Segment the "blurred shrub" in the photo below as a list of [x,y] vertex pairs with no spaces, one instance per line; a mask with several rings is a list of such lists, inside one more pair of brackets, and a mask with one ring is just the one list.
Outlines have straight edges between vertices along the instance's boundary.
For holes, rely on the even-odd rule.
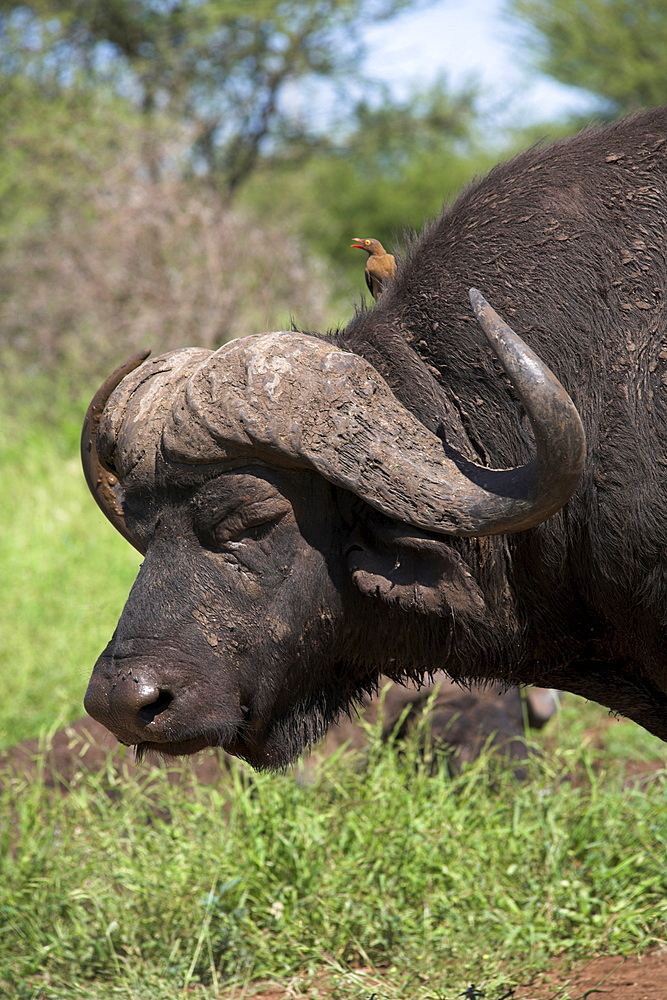
[[0,285],[0,311],[5,357],[28,373],[42,369],[64,371],[71,382],[103,372],[140,347],[151,347],[156,354],[185,344],[215,348],[232,337],[286,326],[293,314],[302,324],[319,326],[323,322],[327,296],[324,276],[312,260],[307,261],[298,244],[275,226],[265,226],[238,210],[229,209],[211,187],[171,176],[153,180],[142,173],[139,161],[127,156],[79,189],[76,201],[70,197],[48,225],[33,228],[4,247]]
[[400,255],[406,231],[420,230],[425,222],[436,216],[474,176],[484,173],[502,154],[501,146],[494,147],[480,127],[479,87],[473,80],[454,88],[444,75],[425,89],[413,88],[401,101],[379,86],[373,87],[339,126],[304,153],[295,144],[278,150],[275,157],[259,166],[241,194],[239,201],[267,214],[275,204],[277,187],[284,212],[297,224],[304,242],[327,261],[335,292],[342,298],[364,290],[362,255],[348,251],[353,236],[378,238],[392,252]]

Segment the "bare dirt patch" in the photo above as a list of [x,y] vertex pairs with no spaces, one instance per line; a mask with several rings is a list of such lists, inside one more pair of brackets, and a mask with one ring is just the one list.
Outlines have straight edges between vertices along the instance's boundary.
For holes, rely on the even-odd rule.
[[[594,957],[566,970],[562,962],[557,962],[550,971],[539,976],[530,984],[515,987],[511,1000],[667,1000],[667,948],[640,956],[610,956]],[[344,995],[348,996],[351,988],[359,1000],[384,1000],[386,994],[381,978],[375,978],[370,970],[351,970],[347,976],[324,974],[315,978],[306,989],[297,977],[283,985],[269,981],[252,983],[243,989],[238,987],[219,993],[219,1000],[323,1000],[341,995],[341,980],[347,980]],[[465,997],[464,987],[449,994],[433,993],[433,1000],[454,1000],[458,997]],[[474,995],[485,1000],[497,1000],[500,993],[479,988]],[[409,990],[401,1000],[412,1000]],[[429,996],[427,986],[426,993],[419,991],[420,997]]]
[[550,971],[524,991],[518,989],[514,1000],[559,1000],[566,997],[570,1000],[667,1000],[667,950],[662,949],[642,956],[616,956],[596,957],[577,965],[568,971]]

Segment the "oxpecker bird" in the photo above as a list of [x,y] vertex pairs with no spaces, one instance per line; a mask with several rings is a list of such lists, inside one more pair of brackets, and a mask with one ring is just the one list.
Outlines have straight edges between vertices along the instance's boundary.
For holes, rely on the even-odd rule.
[[369,254],[365,269],[365,275],[366,283],[375,300],[380,296],[386,283],[394,277],[396,270],[395,257],[386,252],[379,240],[363,238],[354,238],[351,247],[365,250]]

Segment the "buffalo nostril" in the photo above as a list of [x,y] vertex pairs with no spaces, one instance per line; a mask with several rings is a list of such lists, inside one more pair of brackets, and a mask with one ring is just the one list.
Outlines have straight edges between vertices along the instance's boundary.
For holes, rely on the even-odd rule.
[[143,706],[138,710],[138,715],[142,723],[149,724],[153,722],[157,716],[167,709],[173,700],[173,695],[168,691],[161,690],[155,700]]

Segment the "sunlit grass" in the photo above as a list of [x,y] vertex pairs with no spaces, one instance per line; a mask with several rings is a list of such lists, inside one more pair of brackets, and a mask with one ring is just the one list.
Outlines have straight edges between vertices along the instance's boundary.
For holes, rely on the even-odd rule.
[[0,747],[37,734],[40,729],[83,714],[82,699],[93,662],[110,637],[137,569],[139,557],[105,520],[93,502],[84,483],[77,451],[78,420],[60,420],[50,425],[28,423],[0,412],[0,607],[0,670],[3,680],[3,697],[0,701]]
[[0,798],[3,867],[0,896],[3,924],[0,981],[15,997],[175,997],[199,982],[203,996],[212,997],[225,985],[258,979],[299,977],[306,983],[324,972],[339,975],[338,996],[361,996],[352,970],[362,968],[380,978],[383,996],[446,996],[458,994],[468,983],[517,985],[558,952],[576,956],[643,949],[664,939],[666,917],[667,783],[659,776],[645,787],[629,787],[593,766],[585,751],[568,749],[533,763],[531,779],[518,784],[498,762],[482,760],[455,779],[423,762],[414,744],[400,755],[376,744],[363,768],[343,758],[323,764],[310,785],[299,784],[292,775],[251,775],[236,767],[220,787],[175,788],[159,776],[150,787],[135,784],[113,799],[103,790],[113,778],[87,778],[65,798],[14,776]]

